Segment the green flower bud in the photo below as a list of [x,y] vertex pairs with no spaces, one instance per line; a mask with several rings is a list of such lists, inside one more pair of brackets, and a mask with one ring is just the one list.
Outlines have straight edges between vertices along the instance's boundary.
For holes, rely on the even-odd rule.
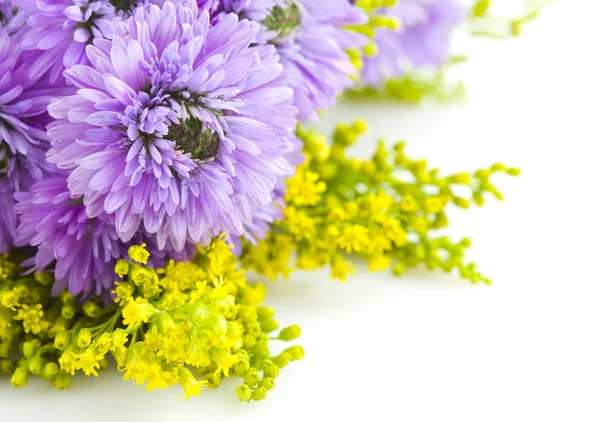
[[268,319],[266,320],[262,320],[260,324],[262,331],[266,333],[270,333],[278,329],[279,325],[277,321],[273,319]]
[[252,399],[256,401],[264,400],[267,396],[268,390],[264,387],[259,387],[252,391]]
[[56,376],[52,383],[57,389],[62,390],[68,388],[70,385],[71,379],[71,375],[63,371],[59,371],[56,375]]
[[250,387],[246,384],[240,384],[236,389],[236,394],[240,401],[244,402],[248,402],[251,400],[252,396],[252,391]]
[[208,386],[211,388],[217,388],[221,385],[222,378],[221,376],[216,374],[217,373],[211,373],[206,376],[206,380],[207,380],[209,384]]
[[51,274],[46,272],[40,271],[41,272],[36,272],[34,275],[34,279],[39,283],[45,286],[47,286],[51,284],[54,280]]
[[0,343],[0,358],[10,358],[13,352],[13,350],[10,344],[6,343]]
[[275,311],[271,308],[264,306],[262,306],[257,308],[257,313],[258,319],[259,321],[271,319],[275,316]]
[[0,371],[1,371],[7,374],[12,374],[14,371],[14,367],[13,362],[7,359],[3,359],[1,360],[0,361]]
[[43,370],[44,364],[45,363],[42,357],[38,355],[35,356],[29,360],[29,364],[28,367],[30,372],[35,375],[39,375],[41,374]]
[[249,387],[253,387],[259,383],[260,379],[260,375],[257,369],[255,368],[250,368],[248,372],[244,378],[244,384],[248,386]]
[[37,339],[33,339],[35,340],[28,341],[23,343],[22,350],[23,356],[28,359],[32,358],[36,353],[39,348],[41,347],[41,342]]
[[393,275],[398,277],[402,275],[403,275],[406,270],[406,268],[404,264],[402,263],[397,263],[392,269],[392,271]]
[[284,350],[292,356],[292,361],[296,361],[302,359],[304,356],[304,350],[302,346],[293,346]]
[[53,362],[48,362],[44,367],[42,373],[42,378],[43,378],[47,380],[53,380],[59,372],[59,368],[57,364]]
[[259,386],[259,387],[263,387],[268,391],[272,390],[275,386],[275,382],[274,378],[269,377],[265,377],[260,381]]
[[268,347],[268,345],[266,341],[260,341],[255,344],[255,345],[253,349],[253,355],[255,359],[269,358],[270,356],[270,351]]
[[121,260],[118,260],[115,266],[115,272],[118,276],[122,278],[126,275],[128,274],[129,268],[129,262],[123,259],[119,259]]
[[268,359],[265,359],[262,363],[261,367],[262,365],[263,372],[266,377],[275,378],[279,375],[280,370],[278,366],[272,361]]
[[29,376],[29,369],[25,367],[21,366],[16,369],[11,378],[11,382],[14,387],[17,388],[21,388],[25,386],[28,380]]
[[74,305],[70,304],[65,304],[62,308],[61,310],[61,314],[65,319],[70,320],[74,318],[76,313],[76,309]]
[[453,200],[454,204],[460,208],[466,209],[469,208],[470,204],[468,200],[463,198],[458,197],[454,197]]
[[284,352],[277,356],[272,359],[275,364],[280,368],[282,368],[286,366],[292,361],[292,355],[286,352]]
[[297,325],[294,325],[287,327],[282,330],[278,338],[284,341],[291,341],[297,339],[301,334],[301,328]]
[[92,339],[91,330],[86,328],[81,330],[78,334],[77,339],[77,345],[82,348],[87,348],[91,343]]
[[239,377],[243,377],[247,374],[250,369],[250,364],[248,360],[244,358],[233,365],[232,370],[234,375]]
[[19,297],[11,290],[4,290],[0,292],[0,306],[2,306],[8,309],[10,309],[16,307],[19,303]]
[[245,335],[244,338],[244,347],[245,349],[249,349],[253,348],[256,343],[256,338],[250,335]]
[[82,308],[85,315],[92,318],[96,317],[96,316],[100,310],[100,306],[96,303],[91,301],[85,303]]
[[69,332],[65,331],[62,331],[57,333],[55,338],[54,341],[54,347],[60,351],[64,351],[69,345],[71,340],[70,341],[70,336]]

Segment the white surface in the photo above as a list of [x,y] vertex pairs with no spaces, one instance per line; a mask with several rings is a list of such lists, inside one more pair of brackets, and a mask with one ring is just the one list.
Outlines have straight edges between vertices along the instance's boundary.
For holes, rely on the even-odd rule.
[[344,285],[328,281],[325,275],[298,274],[293,281],[272,284],[269,299],[283,324],[299,323],[304,331],[301,343],[306,347],[307,358],[284,369],[267,401],[246,405],[236,401],[233,382],[190,403],[178,398],[179,390],[147,393],[111,371],[96,379],[78,377],[68,391],[58,392],[41,382],[32,382],[23,390],[12,390],[5,377],[0,384],[0,421],[192,421],[203,420],[226,421],[256,420],[269,421],[338,420],[364,418],[410,421],[576,421],[600,421],[600,345],[598,341],[600,282],[600,223],[598,155],[600,108],[599,25],[600,5],[594,0],[558,0],[516,41],[478,42],[465,73],[470,95],[469,105],[406,107],[341,107],[325,117],[322,127],[361,116],[370,122],[373,135],[407,139],[409,152],[449,171],[474,169],[499,160],[523,168],[523,177],[499,182],[507,202],[451,216],[452,235],[470,235],[474,241],[470,257],[495,281],[494,287],[474,286],[442,274],[412,273],[400,280],[383,275],[361,274]]

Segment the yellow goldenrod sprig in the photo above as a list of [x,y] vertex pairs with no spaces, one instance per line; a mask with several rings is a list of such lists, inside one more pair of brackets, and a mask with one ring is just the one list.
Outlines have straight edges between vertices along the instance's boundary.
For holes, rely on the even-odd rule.
[[418,103],[427,98],[432,98],[440,102],[448,102],[466,99],[466,91],[464,83],[460,81],[452,81],[447,78],[447,73],[448,67],[466,60],[466,57],[453,57],[450,61],[438,69],[429,72],[413,71],[407,72],[403,77],[387,79],[381,88],[370,87],[363,85],[359,85],[346,91],[345,95],[347,99],[363,101],[373,100],[378,102],[385,101],[395,102],[398,101],[412,103]]
[[[363,160],[348,157],[346,151],[366,130],[366,125],[360,121],[351,125],[339,125],[333,136],[333,144],[329,146],[324,137],[310,131],[300,130],[299,134],[305,145],[306,162],[288,182],[287,207],[283,210],[285,218],[276,224],[265,240],[255,246],[245,245],[242,259],[245,266],[273,279],[279,276],[287,277],[293,269],[309,270],[329,266],[333,278],[344,280],[353,272],[356,258],[366,261],[372,271],[391,268],[396,275],[401,275],[405,269],[423,264],[430,269],[441,269],[447,272],[456,271],[460,276],[473,282],[490,282],[477,269],[475,265],[465,261],[465,252],[470,244],[469,238],[455,242],[437,233],[449,224],[446,211],[452,205],[462,208],[483,205],[488,194],[502,200],[502,195],[492,182],[492,176],[501,173],[516,176],[520,171],[498,164],[472,174],[462,173],[446,176],[440,176],[438,170],[429,168],[424,160],[413,160],[406,156],[403,141],[388,149],[382,141],[371,158]],[[468,191],[470,196],[461,196],[460,191]]]
[[376,55],[378,51],[377,44],[374,42],[376,31],[381,28],[396,30],[400,28],[401,23],[396,17],[385,15],[385,8],[395,6],[398,0],[356,0],[355,5],[365,11],[368,17],[368,20],[365,24],[348,26],[350,27],[346,28],[364,35],[369,38],[370,42],[366,46],[361,49],[355,49],[347,51],[351,60],[357,69],[362,69],[363,65],[363,57]]
[[274,336],[279,327],[272,309],[261,305],[266,293],[264,285],[249,285],[238,266],[239,262],[224,239],[220,238],[207,247],[200,247],[193,262],[169,262],[165,267],[156,270],[146,266],[149,255],[144,245],[130,247],[128,260],[118,260],[115,271],[119,278],[114,290],[114,304],[95,297],[82,304],[66,292],[55,298],[49,294],[53,280],[50,274],[44,273],[28,276],[21,274],[14,258],[0,257],[0,370],[10,375],[14,387],[24,387],[31,374],[47,380],[60,389],[68,387],[72,376],[77,372],[95,376],[108,365],[109,355],[115,360],[125,379],[131,379],[150,390],[160,389],[179,384],[187,398],[199,395],[202,387],[217,388],[225,377],[237,377],[243,380],[236,392],[241,401],[262,400],[273,387],[280,370],[290,362],[304,357],[301,346],[292,346],[273,356],[268,343],[273,340],[292,341],[301,335],[298,326],[287,327]]
[[494,0],[478,0],[473,4],[470,17],[471,33],[476,36],[481,36],[501,39],[520,36],[522,31],[523,26],[537,18],[541,11],[553,0],[529,0],[525,1],[525,11],[522,15],[515,17],[499,17],[494,15],[493,10]]

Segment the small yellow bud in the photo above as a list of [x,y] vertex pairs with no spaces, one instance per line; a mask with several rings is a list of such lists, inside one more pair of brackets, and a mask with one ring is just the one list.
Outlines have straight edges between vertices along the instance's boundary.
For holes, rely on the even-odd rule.
[[13,374],[11,378],[11,382],[14,387],[17,388],[21,388],[25,386],[28,380],[29,376],[29,369],[25,367],[18,367]]
[[85,315],[89,317],[95,317],[100,310],[100,306],[97,303],[93,302],[86,302],[83,306],[82,308]]
[[42,377],[47,380],[53,380],[59,372],[59,368],[57,364],[53,362],[48,362],[50,363],[46,363],[43,369],[42,373]]
[[24,342],[22,347],[22,351],[23,355],[26,359],[29,359],[33,357],[41,346],[41,341],[37,339],[32,340]]
[[53,382],[53,384],[57,389],[62,390],[68,388],[70,385],[71,379],[71,375],[70,375],[62,370],[57,373],[55,378]]
[[267,395],[268,391],[265,387],[257,387],[252,393],[252,399],[256,401],[260,401],[265,399]]
[[236,389],[236,394],[240,401],[244,402],[248,402],[251,400],[252,396],[252,391],[250,387],[246,384],[240,384]]
[[279,326],[278,322],[274,319],[267,319],[269,320],[264,320],[260,322],[260,325],[263,332],[268,333],[272,332],[278,329],[280,327]]
[[280,368],[282,368],[286,366],[292,361],[292,355],[286,352],[284,352],[277,356],[272,359],[275,364]]
[[275,386],[275,380],[272,378],[268,377],[264,377],[259,383],[259,387],[263,387],[268,391],[272,390]]
[[463,198],[458,197],[454,197],[453,200],[454,204],[460,208],[466,209],[470,207],[470,204],[468,200]]
[[29,360],[29,364],[28,367],[30,372],[35,375],[40,375],[42,372],[45,364],[42,357],[38,355],[39,356],[35,356]]
[[284,341],[291,341],[297,339],[301,334],[301,328],[297,325],[293,325],[283,329],[280,333],[279,338],[280,339]]
[[82,348],[87,348],[91,343],[92,338],[90,329],[82,329],[78,334],[77,341],[77,345]]
[[253,387],[259,383],[260,377],[258,370],[255,368],[250,368],[250,369],[244,378],[244,384],[248,386],[249,387]]
[[304,350],[302,346],[293,346],[284,350],[288,353],[292,356],[292,361],[301,360],[304,356]]
[[55,338],[54,341],[54,346],[57,350],[63,351],[69,346],[70,342],[70,336],[69,332],[63,331],[58,333],[57,333]]
[[262,363],[262,368],[264,375],[268,377],[275,378],[279,375],[280,369],[273,361],[269,359],[265,359]]
[[0,360],[0,371],[5,373],[8,374],[12,374],[14,371],[14,366],[12,361],[8,359],[4,359]]
[[143,264],[147,264],[150,254],[146,249],[146,244],[144,243],[139,246],[135,245],[130,247],[128,253],[130,258],[135,262]]
[[119,259],[115,265],[115,273],[121,278],[128,274],[129,270],[129,262],[123,259]]

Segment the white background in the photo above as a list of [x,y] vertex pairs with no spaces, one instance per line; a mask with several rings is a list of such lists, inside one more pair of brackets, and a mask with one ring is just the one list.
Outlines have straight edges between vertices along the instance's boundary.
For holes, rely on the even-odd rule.
[[[77,377],[68,391],[59,392],[39,380],[30,382],[24,390],[14,390],[4,376],[0,385],[0,421],[199,421],[272,421],[335,420],[369,418],[374,420],[487,422],[500,421],[600,421],[600,270],[599,144],[600,140],[600,3],[595,0],[559,0],[526,29],[522,39],[511,41],[479,41],[470,46],[472,59],[463,72],[469,88],[469,103],[446,106],[427,104],[419,107],[344,105],[326,115],[320,127],[330,129],[336,121],[365,117],[372,129],[371,138],[408,139],[408,153],[425,158],[446,172],[473,170],[500,160],[523,169],[523,177],[498,182],[506,197],[506,202],[451,215],[452,236],[470,235],[474,242],[470,256],[494,281],[493,287],[475,286],[439,273],[413,272],[398,280],[384,274],[370,275],[363,270],[345,285],[329,281],[326,274],[297,274],[291,281],[272,284],[268,300],[283,324],[299,323],[303,328],[301,343],[306,347],[306,358],[285,368],[266,402],[239,404],[234,393],[236,383],[228,383],[216,391],[205,390],[202,397],[185,403],[177,389],[147,393],[130,382],[122,382],[117,371],[109,371],[96,378]],[[360,147],[367,152],[373,144],[366,138]]]

